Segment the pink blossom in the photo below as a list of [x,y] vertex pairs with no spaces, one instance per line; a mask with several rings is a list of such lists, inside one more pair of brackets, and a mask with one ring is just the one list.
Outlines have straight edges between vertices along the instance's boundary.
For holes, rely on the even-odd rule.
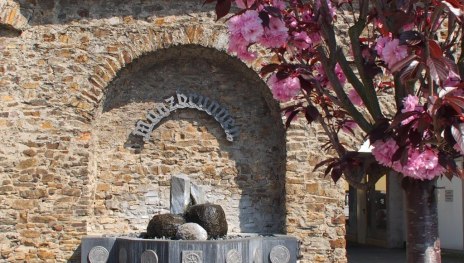
[[376,44],[375,49],[379,57],[382,57],[382,53],[383,49],[388,42],[392,40],[391,39],[390,37],[380,37],[376,40]]
[[252,42],[256,42],[262,35],[264,31],[262,24],[261,26],[262,21],[259,17],[258,12],[253,10],[249,10],[241,15],[232,17],[228,22],[228,26],[230,34],[229,39],[229,46],[228,51],[231,53],[236,53],[239,58],[245,61],[251,61],[256,58],[256,54],[252,53],[248,51],[248,47]]
[[272,3],[273,6],[281,10],[284,10],[286,7],[286,3],[284,1],[280,0],[273,0]]
[[[316,80],[318,80],[323,87],[332,88],[332,86],[330,82],[328,80],[325,72],[322,65],[320,64],[316,64],[315,67],[317,75],[316,76]],[[347,80],[345,75],[344,75],[343,71],[338,63],[337,63],[335,67],[335,73],[337,76],[342,86],[344,86],[345,85]]]
[[279,80],[276,75],[277,74],[273,74],[269,79],[267,82],[269,87],[270,87],[272,92],[275,99],[284,102],[289,100],[292,98],[297,95],[301,88],[299,78],[295,77],[288,77],[284,79]]
[[261,18],[259,18],[259,14],[257,11],[253,10],[249,10],[239,16],[241,21],[240,20],[242,26],[241,29],[241,35],[242,33],[244,39],[250,42],[256,42],[260,39],[264,32],[264,31]]
[[238,7],[242,9],[245,9],[252,6],[255,2],[257,0],[237,0],[235,1],[237,6]]
[[285,24],[281,19],[272,17],[271,16],[269,24],[269,28],[264,28],[264,33],[259,42],[261,44],[265,47],[272,48],[276,48],[281,46],[284,45],[287,39],[288,35],[288,29],[285,25]]
[[293,32],[292,36],[293,40],[292,42],[294,46],[301,50],[306,50],[304,49],[312,48],[320,43],[322,39],[319,33],[312,33],[308,35],[305,31],[300,31],[302,32]]
[[[400,112],[407,112],[416,111],[421,112],[425,111],[423,106],[419,104],[419,99],[417,96],[409,95],[407,97],[403,98],[403,108]],[[418,117],[415,113],[414,115],[407,118],[402,121],[401,123],[403,126],[408,124],[414,120]],[[412,129],[417,129],[417,123],[413,125]]]
[[293,32],[293,40],[292,42],[294,46],[301,50],[307,49],[309,48],[311,43],[312,43],[311,39],[305,31],[300,31],[302,32]]
[[288,24],[290,28],[296,28],[298,26],[298,22],[294,17],[290,17],[289,20]]
[[421,180],[431,180],[438,176],[442,174],[445,170],[438,162],[438,152],[432,149],[428,148],[423,151],[419,151],[419,149],[409,149],[408,155],[408,159],[407,164],[403,166],[402,170],[398,172],[401,172],[406,176]]
[[392,167],[393,163],[392,158],[394,154],[398,149],[399,148],[394,139],[390,138],[389,137],[386,141],[380,140],[375,141],[372,145],[373,146],[372,153],[375,159],[381,164],[388,167]]
[[407,47],[402,45],[399,45],[399,41],[398,39],[394,39],[391,41],[386,43],[382,51],[382,58],[387,64],[389,68],[390,68],[399,61],[403,59],[407,56]]
[[315,64],[314,69],[315,67],[315,79],[319,82],[322,87],[327,87],[331,88],[331,85],[330,87],[329,82],[324,69],[322,65],[323,64],[317,63],[319,64]]
[[311,10],[304,10],[302,13],[301,17],[302,21],[307,23],[312,21],[314,17],[313,16],[313,12],[312,14]]
[[343,122],[343,124],[341,128],[343,132],[352,134],[351,133],[358,127],[358,125],[355,121],[351,120],[346,120],[348,121]]
[[231,34],[229,37],[229,43],[228,52],[232,53],[236,53],[239,58],[245,61],[249,62],[255,59],[256,59],[256,54],[252,53],[248,51],[248,41],[245,40],[241,34]]
[[346,84],[347,80],[345,75],[340,65],[337,63],[335,66],[335,72],[342,86],[344,86]]
[[416,106],[417,107],[419,103],[419,99],[417,96],[409,95],[408,96],[404,98],[402,102],[403,102],[403,109],[400,111],[404,112],[408,112],[416,110]]
[[350,89],[347,95],[348,95],[348,97],[353,104],[357,106],[363,106],[364,104],[361,98],[355,89]]

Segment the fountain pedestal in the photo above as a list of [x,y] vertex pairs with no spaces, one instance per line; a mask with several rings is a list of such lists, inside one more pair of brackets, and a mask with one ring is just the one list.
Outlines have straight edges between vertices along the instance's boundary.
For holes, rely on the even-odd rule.
[[186,240],[176,240],[146,239],[123,237],[97,237],[89,236],[82,238],[81,262],[84,263],[159,263],[263,263],[292,263],[296,262],[299,252],[297,239],[293,237],[282,235],[261,236],[255,235],[219,240],[196,241]]

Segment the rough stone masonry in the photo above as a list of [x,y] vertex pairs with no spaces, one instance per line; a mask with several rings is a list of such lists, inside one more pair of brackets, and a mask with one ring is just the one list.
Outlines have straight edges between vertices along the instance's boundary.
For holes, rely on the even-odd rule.
[[[183,173],[205,187],[206,199],[224,207],[231,232],[286,233],[298,237],[302,242],[303,262],[346,262],[343,213],[344,191],[341,183],[337,185],[313,170],[314,165],[328,156],[320,150],[326,139],[317,125],[307,126],[305,122],[295,123],[285,132],[278,105],[257,73],[262,61],[246,65],[226,53],[227,37],[223,21],[216,22],[213,10],[196,0],[144,0],[134,1],[112,0],[0,0],[0,262],[78,262],[80,238],[90,234],[141,233],[153,214],[169,212],[170,175]],[[177,91],[200,94],[215,101],[228,110],[240,132],[238,138],[232,142],[228,141],[220,124],[205,112],[189,109],[173,112],[157,124],[147,142],[132,134],[137,121],[145,118],[147,112],[159,106]]]

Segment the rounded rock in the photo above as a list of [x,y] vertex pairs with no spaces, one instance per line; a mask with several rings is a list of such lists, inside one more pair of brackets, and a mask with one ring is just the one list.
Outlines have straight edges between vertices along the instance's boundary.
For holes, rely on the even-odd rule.
[[185,219],[180,215],[168,214],[161,214],[159,215],[155,215],[150,221],[147,228],[147,238],[173,238],[176,236],[177,230],[179,226],[185,223]]
[[207,231],[197,223],[187,223],[180,226],[179,227],[176,236],[177,239],[186,240],[207,240],[208,236]]
[[207,232],[209,238],[215,238],[222,237],[227,235],[228,227],[224,211],[220,205],[208,204],[200,204],[198,205],[194,205],[189,207],[185,213],[185,217],[188,222],[196,223],[203,227]]

